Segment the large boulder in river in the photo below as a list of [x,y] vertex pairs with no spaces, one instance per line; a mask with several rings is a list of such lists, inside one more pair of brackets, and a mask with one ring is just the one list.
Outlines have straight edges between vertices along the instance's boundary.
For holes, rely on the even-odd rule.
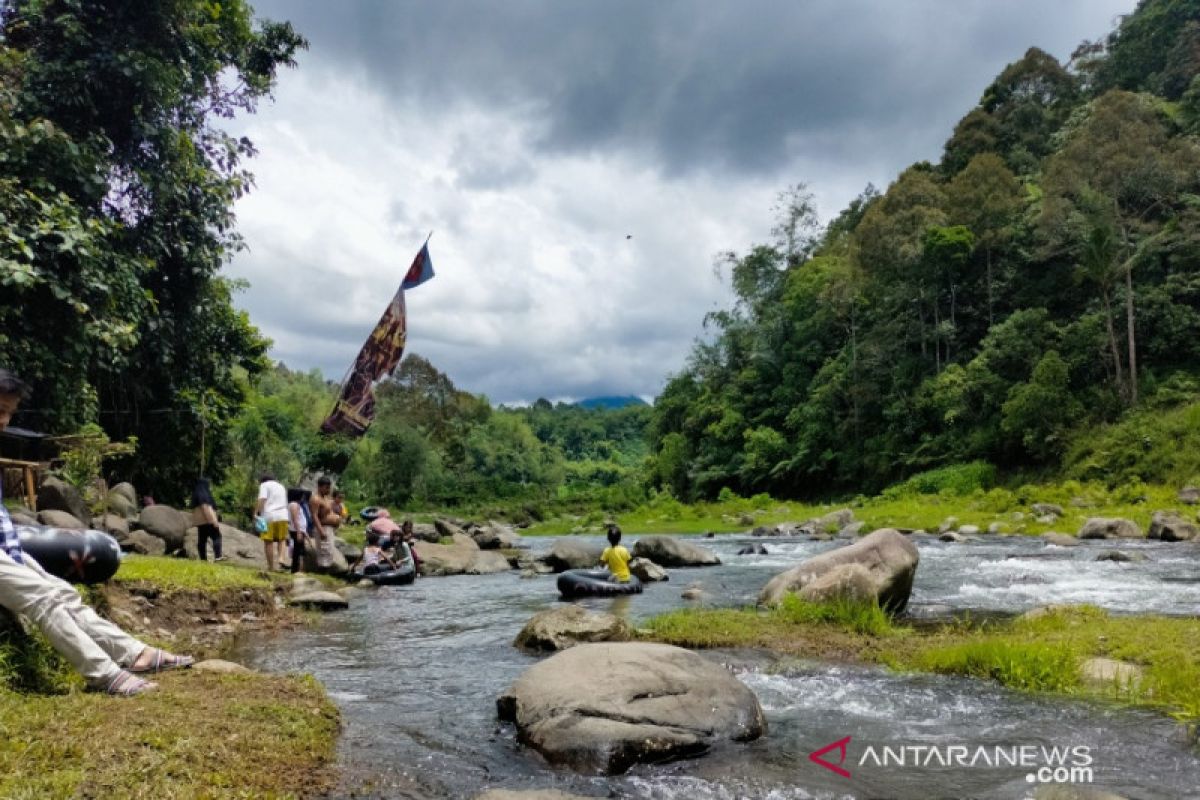
[[1195,524],[1181,517],[1173,511],[1156,511],[1153,515],[1147,538],[1167,542],[1190,541],[1200,536],[1200,531]]
[[420,574],[432,576],[463,574],[489,574],[507,571],[512,567],[503,554],[496,551],[482,551],[472,538],[463,533],[455,533],[450,544],[419,543],[415,548],[421,561]]
[[525,546],[521,536],[513,527],[490,520],[486,525],[471,528],[470,535],[479,547],[486,550],[520,548]]
[[55,511],[66,512],[79,521],[82,527],[86,527],[86,523],[90,520],[92,516],[82,495],[76,487],[56,477],[49,477],[44,480],[37,493],[37,510],[42,511]]
[[1144,534],[1138,525],[1130,520],[1122,518],[1112,518],[1094,517],[1086,520],[1078,535],[1078,539],[1143,538]]
[[166,547],[166,552],[170,554],[180,550],[184,547],[186,530],[190,527],[190,518],[187,514],[165,505],[157,504],[143,509],[139,517],[139,524],[142,529],[162,540]]
[[631,629],[622,618],[607,613],[589,611],[577,605],[569,604],[535,614],[519,633],[514,642],[514,646],[531,652],[560,651],[582,643],[617,641],[626,641],[631,638]]
[[875,580],[868,569],[859,563],[848,563],[837,566],[804,585],[797,594],[805,601],[821,603],[839,600],[848,600],[863,603],[869,603],[875,600],[878,591]]
[[855,522],[854,512],[851,509],[845,508],[830,512],[812,521],[811,525],[817,531],[821,531],[829,533],[836,533]]
[[744,742],[756,739],[766,732],[766,719],[754,694],[723,667],[691,651],[667,645],[643,643],[600,643],[579,645],[555,655],[527,669],[497,701],[499,718],[516,724],[519,742],[537,750],[549,763],[565,765],[582,772],[621,773],[637,763],[657,763],[700,755],[722,742]]
[[37,518],[37,523],[44,526],[70,530],[82,530],[87,528],[86,524],[68,512],[60,510],[48,509],[38,511]]
[[919,554],[915,544],[894,529],[886,528],[876,531],[849,545],[822,553],[778,575],[766,584],[759,597],[760,605],[778,605],[789,592],[800,592],[806,586],[837,567],[848,564],[861,564],[870,575],[879,604],[891,613],[899,613],[906,607],[919,561]]
[[661,566],[669,567],[713,566],[721,563],[719,557],[711,550],[668,536],[657,535],[641,538],[634,544],[632,556],[646,558]]
[[560,572],[572,569],[586,569],[596,567],[599,563],[601,554],[605,546],[603,540],[592,538],[585,538],[574,537],[560,539],[553,545],[550,551],[539,559],[553,568],[556,572]]

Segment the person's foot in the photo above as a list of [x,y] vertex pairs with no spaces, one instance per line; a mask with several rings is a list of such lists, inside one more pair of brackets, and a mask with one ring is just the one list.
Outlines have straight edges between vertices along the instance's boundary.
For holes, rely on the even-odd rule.
[[100,692],[119,697],[132,697],[158,688],[158,684],[140,678],[126,670],[122,670],[110,680],[89,684],[88,691]]
[[147,647],[127,670],[131,673],[139,674],[150,673],[156,673],[173,669],[189,668],[194,662],[193,658],[189,656],[171,654],[158,648]]
[[229,560],[228,557],[221,556],[214,558],[214,563],[217,562],[224,562]]

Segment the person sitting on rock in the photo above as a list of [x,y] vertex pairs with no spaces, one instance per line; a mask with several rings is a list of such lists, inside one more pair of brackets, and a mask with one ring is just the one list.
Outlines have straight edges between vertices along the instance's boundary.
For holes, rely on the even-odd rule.
[[[190,667],[194,661],[190,656],[177,655],[149,646],[133,637],[83,603],[79,594],[72,585],[46,572],[33,557],[23,551],[17,533],[0,496],[0,608],[27,619],[39,628],[49,642],[85,679],[90,690],[117,696],[134,696],[156,688],[158,684],[142,679],[139,674],[159,672],[170,669]],[[0,369],[0,431],[5,430],[21,401],[30,394],[28,385],[6,369]]]
[[384,562],[393,569],[397,569],[396,563],[385,553],[380,545],[380,534],[374,531],[369,531],[366,538],[367,544],[360,559],[356,561],[355,566],[361,565],[363,574],[370,574],[380,571]]
[[611,574],[610,581],[624,583],[630,582],[631,574],[629,569],[630,553],[626,548],[620,545],[622,534],[618,526],[611,524],[607,527],[607,538],[610,544],[601,554],[600,561],[607,566]]

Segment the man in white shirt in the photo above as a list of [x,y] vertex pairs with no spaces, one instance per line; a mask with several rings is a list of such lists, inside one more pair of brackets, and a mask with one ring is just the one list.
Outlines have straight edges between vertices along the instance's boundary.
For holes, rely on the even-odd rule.
[[288,537],[288,517],[286,488],[269,474],[263,474],[260,479],[260,487],[254,514],[264,519],[267,528],[259,534],[263,541],[269,571],[275,571],[279,566],[283,545]]

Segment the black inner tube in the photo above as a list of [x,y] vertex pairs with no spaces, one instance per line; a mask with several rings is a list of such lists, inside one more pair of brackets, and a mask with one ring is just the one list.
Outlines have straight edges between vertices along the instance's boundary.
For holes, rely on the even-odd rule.
[[635,576],[631,576],[630,580],[624,583],[612,581],[609,573],[602,570],[570,570],[560,574],[557,583],[559,591],[564,597],[597,596],[613,596],[642,593],[643,589],[641,581]]

